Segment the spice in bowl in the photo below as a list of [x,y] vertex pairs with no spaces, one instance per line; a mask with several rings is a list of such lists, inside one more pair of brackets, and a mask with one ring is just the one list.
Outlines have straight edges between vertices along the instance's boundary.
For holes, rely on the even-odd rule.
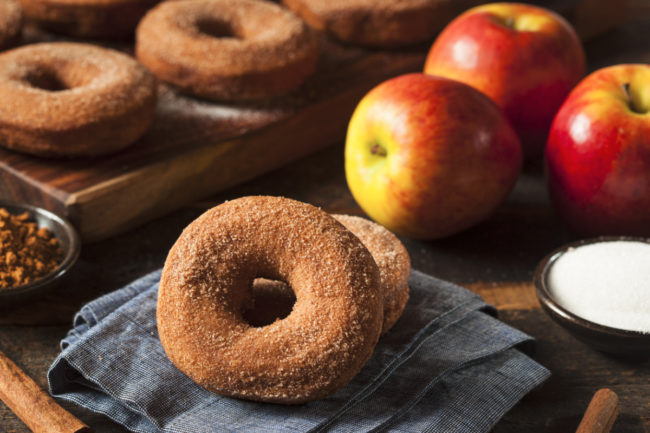
[[578,316],[595,323],[613,328],[650,334],[650,243],[638,240],[616,240],[584,244],[567,250],[555,260],[548,272],[547,282],[550,293],[559,305]]
[[0,208],[0,291],[11,288],[25,285],[44,277],[54,271],[62,261],[63,253],[61,246],[50,230],[44,227],[39,227],[35,222],[29,221],[30,217],[27,212],[17,215],[12,214],[4,208]]

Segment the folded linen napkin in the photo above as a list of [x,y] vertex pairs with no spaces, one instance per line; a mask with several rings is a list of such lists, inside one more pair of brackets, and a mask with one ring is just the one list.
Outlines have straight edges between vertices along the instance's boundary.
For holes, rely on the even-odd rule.
[[166,432],[235,432],[246,433],[269,432],[287,433],[306,432],[488,432],[500,417],[528,392],[546,380],[550,372],[518,350],[532,341],[530,337],[498,321],[488,313],[495,313],[479,296],[463,288],[416,271],[410,277],[410,298],[402,317],[388,334],[381,338],[371,359],[351,383],[328,398],[296,406],[259,403],[219,396],[201,388],[173,366],[166,356],[157,336],[155,315],[159,270],[85,305],[74,318],[74,327],[62,341],[62,351],[47,373],[51,395],[74,402],[90,410],[104,414],[132,431],[145,433]]

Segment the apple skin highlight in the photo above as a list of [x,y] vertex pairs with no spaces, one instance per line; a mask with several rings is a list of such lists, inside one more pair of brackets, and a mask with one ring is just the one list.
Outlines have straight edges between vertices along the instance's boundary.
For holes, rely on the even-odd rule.
[[453,235],[474,225],[487,217],[505,200],[521,171],[522,151],[516,134],[500,110],[489,98],[467,85],[453,80],[421,74],[409,74],[386,81],[369,92],[358,105],[349,123],[345,152],[345,168],[348,185],[356,201],[371,218],[395,232],[412,238],[435,239]]
[[585,55],[578,37],[572,27],[562,17],[544,8],[514,3],[494,3],[469,9],[451,22],[436,39],[429,52],[424,69],[425,73],[455,79],[471,85],[491,97],[508,117],[520,137],[527,160],[542,155],[550,124],[555,114],[570,91],[585,74]]
[[650,65],[615,65],[601,69],[586,77],[571,93],[555,117],[550,133],[546,149],[546,169],[549,192],[555,209],[574,232],[586,235],[621,235],[650,236]]

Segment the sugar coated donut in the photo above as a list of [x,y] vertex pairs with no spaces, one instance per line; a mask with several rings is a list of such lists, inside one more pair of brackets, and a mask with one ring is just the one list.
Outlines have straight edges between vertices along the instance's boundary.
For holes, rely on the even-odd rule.
[[2,0],[0,3],[0,50],[14,44],[17,40],[20,34],[22,23],[22,11],[19,3],[15,0]]
[[[216,393],[253,400],[284,403],[300,403],[326,396],[350,381],[370,357],[380,334],[383,310],[379,271],[369,252],[358,239],[329,215],[313,206],[288,199],[272,197],[245,197],[225,203],[206,212],[186,228],[172,248],[165,263],[159,287],[157,318],[160,340],[170,360],[196,383]],[[263,327],[253,327],[243,319],[242,310],[250,299],[252,282],[258,276],[286,282],[294,289],[296,300],[292,312],[284,319]]]
[[133,34],[137,24],[144,14],[160,0],[21,0],[26,18],[43,28],[54,32],[82,38],[123,38]]
[[381,282],[381,289],[384,294],[384,315],[382,333],[386,333],[395,323],[401,315],[409,298],[409,289],[408,282],[411,271],[411,267],[409,255],[405,247],[395,235],[381,225],[357,216],[347,215],[332,215],[338,221],[359,238],[369,251],[376,263],[380,272]]
[[11,149],[42,156],[93,156],[117,151],[131,144],[145,133],[153,119],[156,102],[156,81],[154,76],[132,58],[119,52],[90,45],[73,43],[44,43],[22,47],[0,54],[0,145]]
[[[408,281],[411,269],[409,256],[406,249],[396,236],[382,226],[361,217],[346,215],[332,215],[343,225],[361,240],[373,257],[379,269],[381,280],[380,289],[384,296],[384,316],[382,330],[382,334],[389,331],[402,314],[409,297],[409,290]],[[291,288],[282,282],[259,278],[254,281],[252,302],[244,312],[244,316],[248,322],[255,326],[264,325],[285,317],[290,313],[296,298]]]
[[209,99],[230,101],[258,99],[276,96],[286,93],[297,87],[315,70],[318,54],[318,41],[314,32],[301,20],[289,11],[273,3],[257,0],[182,0],[162,3],[150,11],[138,26],[136,40],[136,54],[139,60],[163,80],[190,94]]
[[443,0],[283,0],[284,4],[293,10],[312,26],[342,41],[354,44],[378,47],[396,47],[425,42],[433,38],[459,11],[454,8],[453,1]]

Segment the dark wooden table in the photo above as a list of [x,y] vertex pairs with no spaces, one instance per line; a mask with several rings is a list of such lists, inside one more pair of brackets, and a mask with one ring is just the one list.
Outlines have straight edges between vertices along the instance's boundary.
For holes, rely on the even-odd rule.
[[[556,218],[548,202],[540,164],[531,164],[526,169],[507,202],[487,221],[461,234],[442,241],[422,242],[403,239],[411,255],[414,268],[469,286],[498,307],[502,320],[536,337],[538,342],[535,358],[552,371],[553,376],[544,386],[528,395],[499,422],[493,432],[570,432],[575,430],[591,396],[600,387],[610,387],[620,396],[621,413],[612,430],[617,433],[650,432],[650,361],[625,361],[596,352],[575,339],[548,318],[536,301],[530,281],[536,264],[548,252],[573,238]],[[343,145],[339,142],[328,149],[252,182],[245,184],[132,231],[103,242],[85,246],[80,260],[65,287],[27,305],[0,310],[0,348],[42,386],[46,386],[45,372],[59,351],[59,341],[69,329],[74,312],[84,303],[161,266],[168,250],[182,229],[205,209],[228,199],[251,194],[284,195],[320,206],[329,211],[362,214],[346,187],[343,169]],[[650,0],[632,0],[630,16],[624,26],[590,41],[586,45],[589,70],[616,63],[633,62],[650,63]],[[103,417],[63,404],[100,433],[125,431]],[[24,432],[29,430],[0,402],[0,432]]]

